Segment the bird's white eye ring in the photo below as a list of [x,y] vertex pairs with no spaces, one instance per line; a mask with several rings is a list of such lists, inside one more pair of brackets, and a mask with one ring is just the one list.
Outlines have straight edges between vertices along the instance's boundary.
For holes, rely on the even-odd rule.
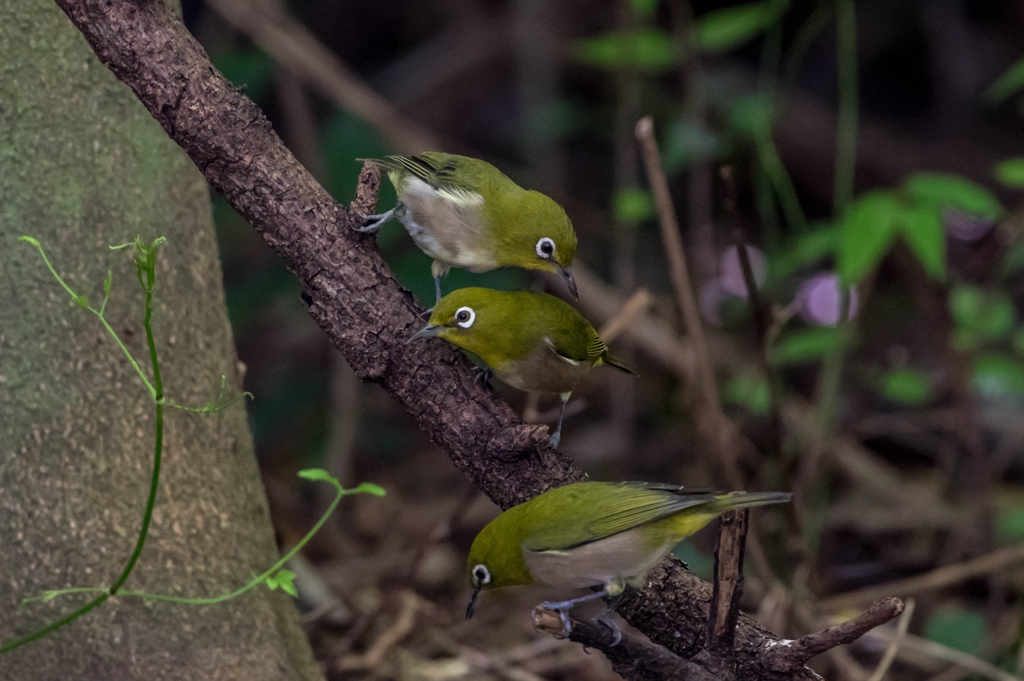
[[458,326],[468,329],[472,326],[475,320],[475,313],[473,309],[467,306],[465,306],[458,309],[455,314],[454,318]]
[[556,253],[556,246],[552,239],[545,237],[539,240],[536,245],[536,251],[539,256],[544,259],[549,259]]
[[482,564],[477,564],[472,570],[472,574],[473,580],[476,586],[483,586],[489,584],[491,581],[491,575],[487,567]]

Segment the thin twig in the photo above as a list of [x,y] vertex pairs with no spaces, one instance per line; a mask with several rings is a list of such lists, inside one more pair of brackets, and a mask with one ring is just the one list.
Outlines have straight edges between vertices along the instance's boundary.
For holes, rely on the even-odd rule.
[[772,657],[770,667],[779,672],[785,672],[803,665],[809,659],[838,646],[852,642],[876,627],[889,621],[901,613],[905,607],[899,598],[890,598],[875,603],[869,609],[853,619],[789,642],[778,642],[770,646],[765,654]]
[[[1005,671],[988,662],[968,653],[951,648],[940,643],[911,634],[905,634],[904,641],[897,656],[901,655],[902,651],[911,652],[949,662],[962,667],[974,673],[996,681],[1021,681],[1020,677]],[[882,630],[877,632],[871,632],[868,637],[886,641],[891,640],[895,633],[888,631]]]
[[394,622],[381,634],[365,653],[343,657],[336,663],[335,670],[340,671],[373,670],[379,665],[385,654],[411,632],[415,624],[416,616],[419,609],[419,597],[410,591],[402,591],[400,597],[400,610]]
[[[696,355],[696,367],[703,399],[702,418],[698,419],[703,435],[714,447],[724,469],[728,483],[736,491],[745,487],[737,456],[738,437],[734,425],[727,419],[722,409],[710,354],[697,303],[690,280],[677,217],[654,134],[653,119],[644,116],[636,125],[636,136],[640,144],[645,165],[658,210],[662,236],[677,301]],[[756,534],[750,536],[750,553],[758,573],[766,581],[773,579],[773,572]]]
[[405,154],[432,149],[450,148],[452,144],[446,144],[435,135],[399,113],[389,102],[371,88],[308,29],[284,12],[269,8],[263,3],[256,3],[245,0],[207,0],[207,5],[223,18],[235,29],[245,34],[281,64],[300,77],[323,96],[363,120],[370,121],[395,148]]
[[608,344],[629,328],[636,318],[646,312],[653,301],[653,297],[647,289],[639,288],[634,293],[622,306],[617,313],[602,326],[598,333],[602,340]]
[[958,583],[1000,571],[1010,566],[1024,561],[1024,543],[997,551],[965,562],[944,566],[924,574],[827,598],[818,602],[817,607],[823,611],[841,611],[865,602],[874,600],[885,594],[894,594],[904,597],[912,596],[948,587]]
[[654,135],[653,119],[646,117],[637,122],[636,130],[649,180],[658,210],[662,236],[677,302],[697,357],[697,367],[705,409],[718,433],[713,438],[726,462],[730,482],[737,490],[743,487],[732,449],[729,445],[727,428],[723,428],[719,395],[698,305],[692,288],[678,221],[667,180],[661,164],[661,158]]
[[913,598],[905,600],[905,608],[898,622],[895,635],[891,640],[877,667],[867,681],[882,681],[882,680],[896,657],[900,647],[904,640],[917,602]]

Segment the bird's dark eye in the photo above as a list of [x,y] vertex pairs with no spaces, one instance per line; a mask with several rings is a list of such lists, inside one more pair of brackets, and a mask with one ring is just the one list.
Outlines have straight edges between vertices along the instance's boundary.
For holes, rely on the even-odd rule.
[[542,258],[547,259],[554,255],[556,248],[553,240],[547,237],[544,237],[537,242],[536,249],[537,254]]
[[460,327],[465,328],[471,327],[475,320],[475,313],[471,307],[462,307],[457,310],[454,316],[455,321]]

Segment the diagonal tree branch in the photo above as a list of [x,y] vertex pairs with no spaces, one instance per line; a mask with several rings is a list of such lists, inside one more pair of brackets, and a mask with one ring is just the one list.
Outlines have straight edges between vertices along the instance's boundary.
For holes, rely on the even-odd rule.
[[[203,49],[161,0],[56,0],[100,58],[136,95],[177,144],[183,148],[211,184],[242,214],[301,281],[309,300],[309,313],[362,379],[376,381],[407,410],[460,470],[504,509],[550,488],[586,478],[573,462],[547,446],[545,427],[524,425],[494,392],[475,383],[468,360],[444,342],[405,344],[417,326],[419,310],[409,293],[400,288],[369,237],[353,231],[361,221],[357,214],[372,212],[380,179],[376,167],[364,166],[351,212],[336,202],[288,152],[258,108],[214,69]],[[652,572],[649,585],[621,609],[626,619],[651,638],[687,660],[700,650],[712,587],[682,568],[678,561],[667,561]],[[815,674],[804,667],[782,671],[768,667],[757,653],[776,639],[747,617],[741,616],[736,636],[737,678],[815,679]]]

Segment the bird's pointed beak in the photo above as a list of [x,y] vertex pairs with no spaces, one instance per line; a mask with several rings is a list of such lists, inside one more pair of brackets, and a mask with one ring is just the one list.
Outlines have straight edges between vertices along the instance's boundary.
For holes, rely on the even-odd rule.
[[467,620],[471,619],[474,613],[475,603],[481,591],[480,588],[476,588],[473,592],[469,603],[466,610],[466,618]]
[[432,324],[427,324],[426,326],[411,336],[407,342],[407,344],[412,342],[418,339],[438,336],[443,327]]
[[564,268],[560,267],[559,270],[575,300],[579,299],[577,286],[571,271],[569,268]]

